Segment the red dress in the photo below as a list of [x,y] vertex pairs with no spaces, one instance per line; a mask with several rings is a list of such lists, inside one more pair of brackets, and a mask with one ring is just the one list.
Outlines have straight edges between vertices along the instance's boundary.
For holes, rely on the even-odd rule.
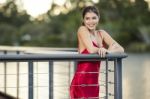
[[[70,90],[70,99],[99,99],[99,84],[98,80],[99,76],[100,65],[100,61],[80,61],[79,63],[78,61],[77,69],[75,73],[74,77],[71,83]],[[90,54],[86,48],[81,54]],[[93,41],[93,46],[98,47],[94,42]]]

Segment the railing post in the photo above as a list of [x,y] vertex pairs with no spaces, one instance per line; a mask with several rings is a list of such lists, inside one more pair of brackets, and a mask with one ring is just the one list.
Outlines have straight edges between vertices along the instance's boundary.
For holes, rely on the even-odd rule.
[[106,65],[105,70],[106,68],[106,72],[105,77],[106,75],[105,79],[106,83],[105,88],[106,86],[105,90],[106,94],[105,99],[108,99],[108,59],[106,59]]
[[53,90],[54,92],[53,83],[53,61],[49,61],[49,99],[53,99]]
[[118,58],[114,60],[114,84],[115,82],[114,89],[114,99],[122,99],[122,59],[120,58]]
[[[19,80],[20,82],[19,78],[20,74],[19,76],[20,69],[19,62],[17,62],[17,68],[16,66],[17,71],[16,69],[17,73],[17,76],[16,74],[17,78],[17,84],[16,82],[17,90],[17,98],[19,98]],[[20,51],[16,51],[16,54],[20,54]]]
[[[7,62],[4,62],[4,91],[6,94],[7,88]],[[7,51],[4,51],[5,56],[7,53]]]
[[4,91],[6,94],[7,90],[7,65],[5,61],[4,63]]
[[19,62],[17,62],[17,76],[16,74],[17,78],[17,84],[16,82],[17,90],[17,98],[19,98],[19,81],[20,83],[19,77],[19,73],[20,69]]
[[28,91],[29,89],[28,94],[28,99],[33,99],[33,92],[34,94],[33,89],[33,61],[29,61],[28,64]]

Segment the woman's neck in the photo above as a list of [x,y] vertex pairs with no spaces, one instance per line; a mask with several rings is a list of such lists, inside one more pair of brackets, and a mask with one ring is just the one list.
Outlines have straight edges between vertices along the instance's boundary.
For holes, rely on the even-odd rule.
[[95,29],[93,30],[89,30],[89,32],[93,35],[95,35]]

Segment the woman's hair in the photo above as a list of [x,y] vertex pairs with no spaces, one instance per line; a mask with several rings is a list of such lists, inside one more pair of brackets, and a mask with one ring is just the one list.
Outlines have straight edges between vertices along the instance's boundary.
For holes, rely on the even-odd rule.
[[[88,6],[84,8],[82,13],[82,17],[84,20],[84,18],[86,14],[86,13],[91,12],[95,13],[99,18],[100,16],[99,12],[97,8],[93,6]],[[84,25],[84,23],[81,24]]]
[[93,12],[94,13],[99,17],[100,17],[99,12],[97,8],[93,6],[88,6],[84,8],[82,14],[83,19],[85,15],[85,14],[89,12]]

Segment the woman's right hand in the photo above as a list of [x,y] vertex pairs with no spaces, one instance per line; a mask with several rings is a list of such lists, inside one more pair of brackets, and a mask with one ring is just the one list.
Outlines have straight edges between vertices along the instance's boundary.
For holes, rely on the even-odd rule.
[[108,50],[103,47],[101,47],[98,49],[98,53],[101,57],[105,57],[108,52]]

